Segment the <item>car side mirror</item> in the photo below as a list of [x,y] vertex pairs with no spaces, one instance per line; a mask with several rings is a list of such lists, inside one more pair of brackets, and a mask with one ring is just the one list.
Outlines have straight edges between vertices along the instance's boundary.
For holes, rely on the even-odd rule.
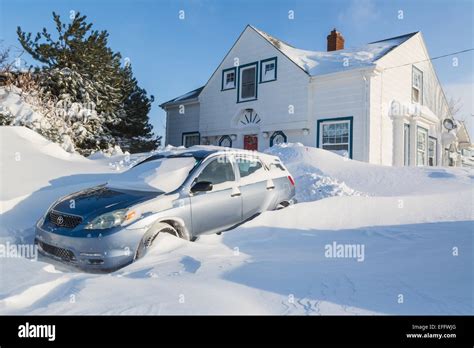
[[195,183],[191,188],[191,192],[195,193],[196,192],[202,192],[211,191],[213,187],[212,183],[207,181],[202,181]]

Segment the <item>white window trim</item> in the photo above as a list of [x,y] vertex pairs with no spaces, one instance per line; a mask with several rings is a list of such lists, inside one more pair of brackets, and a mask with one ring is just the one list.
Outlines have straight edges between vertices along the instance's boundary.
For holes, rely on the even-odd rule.
[[[321,128],[319,136],[320,136],[319,142],[321,150],[322,149],[324,149],[324,145],[343,145],[347,144],[348,146],[348,154],[350,154],[351,150],[351,136],[350,131],[351,133],[350,121],[348,120],[341,120],[339,121],[326,121],[322,122],[320,126]],[[334,124],[340,124],[343,123],[347,123],[349,132],[348,135],[348,142],[346,143],[330,143],[324,144],[323,141],[323,133],[324,126]],[[333,150],[329,150],[327,151],[331,151]]]
[[434,143],[433,154],[433,166],[437,166],[438,159],[437,158],[437,145],[438,141],[437,138],[428,136],[428,146],[427,150],[428,154],[427,157],[427,163],[429,166],[430,153],[429,155],[430,142],[432,142]]
[[[419,69],[417,67],[413,66],[412,69],[412,101],[421,104],[419,105],[423,105],[423,91],[424,79],[423,72]],[[415,81],[414,77],[415,73],[415,71],[421,74],[421,86],[419,87],[415,86],[414,81]],[[419,101],[417,102],[413,100],[413,89],[416,89],[418,92],[419,97]]]
[[[429,143],[428,138],[429,140],[429,134],[428,130],[422,127],[418,126],[417,125],[416,142],[416,165],[419,166],[427,166],[428,164],[428,149]],[[419,132],[423,132],[426,135],[425,150],[423,151],[418,148],[418,136]],[[420,152],[424,153],[424,159],[423,163],[420,164],[418,160],[418,153]]]
[[[235,89],[236,87],[236,78],[237,78],[235,69],[231,69],[227,71],[224,71],[223,73],[222,90],[228,90]],[[227,87],[226,84],[227,79],[227,75],[233,73],[234,75],[234,82],[232,87]]]

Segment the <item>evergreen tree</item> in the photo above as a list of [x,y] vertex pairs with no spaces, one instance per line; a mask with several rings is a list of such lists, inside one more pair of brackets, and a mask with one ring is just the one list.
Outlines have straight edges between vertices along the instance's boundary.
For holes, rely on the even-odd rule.
[[126,79],[131,87],[127,96],[124,102],[124,112],[118,124],[112,127],[114,134],[121,136],[121,145],[127,150],[132,153],[150,151],[156,149],[161,143],[161,137],[155,137],[152,131],[153,127],[149,122],[148,116],[151,109],[151,104],[153,101],[153,96],[149,97],[144,89],[139,87],[137,81],[133,76],[131,65],[127,65],[124,70]]
[[[85,79],[96,82],[94,86],[98,91],[87,90],[84,92],[97,93],[97,112],[103,112],[114,113],[119,109],[124,99],[123,89],[127,87],[123,78],[120,53],[115,53],[107,46],[109,34],[105,31],[92,30],[92,23],[86,23],[86,17],[77,13],[70,24],[62,23],[60,16],[53,12],[53,16],[58,36],[56,40],[45,28],[32,39],[30,33],[24,33],[19,26],[17,30],[20,43],[26,51],[35,59],[44,64],[46,68],[64,69],[77,72]],[[50,91],[57,94],[53,87]],[[79,94],[72,97],[80,98]]]
[[[44,64],[37,70],[38,82],[47,99],[57,100],[57,106],[65,110],[65,114],[74,120],[73,127],[81,130],[82,137],[73,139],[77,149],[86,154],[97,149],[106,149],[112,145],[119,143],[131,149],[150,149],[159,142],[159,138],[154,140],[148,122],[148,114],[151,102],[144,90],[139,87],[131,72],[131,67],[122,67],[120,53],[113,52],[108,46],[108,34],[106,30],[98,31],[92,29],[92,24],[86,22],[86,17],[77,13],[69,24],[63,23],[58,15],[53,12],[53,17],[57,34],[55,38],[45,28],[33,38],[31,33],[24,33],[19,26],[17,30],[19,40],[24,49],[35,59]],[[74,110],[92,110],[93,117],[86,118],[83,111],[81,115],[74,115]],[[137,91],[141,98],[134,96]],[[139,124],[132,124],[134,120]]]

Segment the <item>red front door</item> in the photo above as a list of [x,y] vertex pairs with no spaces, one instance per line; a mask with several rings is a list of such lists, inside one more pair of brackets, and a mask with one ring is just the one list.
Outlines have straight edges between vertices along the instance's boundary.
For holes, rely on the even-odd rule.
[[252,150],[257,151],[258,149],[258,136],[256,135],[244,135],[244,149],[247,150]]

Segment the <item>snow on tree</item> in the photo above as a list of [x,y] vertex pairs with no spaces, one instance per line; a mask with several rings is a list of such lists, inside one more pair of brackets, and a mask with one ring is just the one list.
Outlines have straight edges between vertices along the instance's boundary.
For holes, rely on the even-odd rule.
[[27,53],[44,65],[35,69],[33,75],[37,88],[35,92],[41,101],[35,103],[47,108],[50,121],[50,128],[41,130],[42,134],[54,141],[60,138],[60,143],[87,155],[96,151],[112,149],[118,144],[133,151],[150,150],[156,148],[160,143],[160,138],[154,138],[148,116],[152,101],[138,85],[129,66],[122,66],[120,53],[113,52],[108,46],[108,34],[106,30],[98,31],[92,29],[92,24],[86,22],[86,17],[77,13],[69,24],[63,23],[58,15],[53,12],[53,17],[57,34],[56,38],[45,29],[35,35],[34,40],[31,33],[24,33],[19,26],[17,30],[20,43]]

